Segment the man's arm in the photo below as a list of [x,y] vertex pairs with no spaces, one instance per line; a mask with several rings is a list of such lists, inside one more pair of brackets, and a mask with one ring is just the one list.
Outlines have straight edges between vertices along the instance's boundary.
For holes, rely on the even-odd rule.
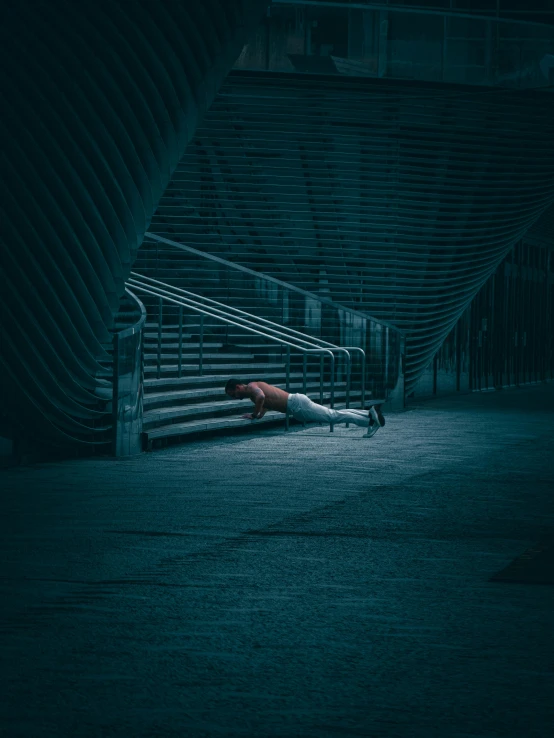
[[264,407],[265,395],[261,388],[255,383],[253,382],[248,385],[249,398],[255,403],[254,411],[250,414],[245,415],[244,417],[252,419],[260,419],[265,415],[266,411]]

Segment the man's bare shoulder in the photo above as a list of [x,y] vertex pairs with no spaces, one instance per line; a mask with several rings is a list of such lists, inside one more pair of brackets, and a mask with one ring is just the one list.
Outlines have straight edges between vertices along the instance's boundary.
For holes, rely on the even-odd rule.
[[272,385],[262,381],[252,381],[254,382],[250,382],[248,386],[251,387],[259,389],[263,391],[269,390],[273,389]]
[[263,391],[266,396],[286,396],[289,394],[280,388],[262,381],[256,383],[259,388]]
[[262,393],[266,394],[264,388],[270,388],[271,386],[263,382],[252,381],[247,384],[247,390],[252,394],[257,394]]

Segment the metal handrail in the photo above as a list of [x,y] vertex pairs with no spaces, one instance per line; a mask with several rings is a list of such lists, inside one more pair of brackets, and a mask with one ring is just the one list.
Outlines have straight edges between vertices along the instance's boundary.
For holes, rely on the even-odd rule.
[[[111,447],[113,456],[126,456],[137,452],[141,445],[142,419],[142,372],[143,368],[142,353],[142,346],[133,374],[139,377],[138,381],[136,402],[137,410],[131,419],[126,418],[127,412],[121,412],[120,403],[125,404],[125,394],[121,397],[120,354],[120,342],[142,332],[146,321],[146,310],[144,305],[126,285],[125,292],[140,313],[136,321],[131,325],[113,334],[113,373],[112,396],[112,434]],[[128,380],[125,384],[127,393],[129,393]],[[136,340],[142,341],[142,337],[138,336]]]
[[125,292],[134,303],[140,314],[136,322],[128,327],[114,333],[114,337],[124,338],[141,330],[146,320],[147,313],[145,307],[139,299],[125,286]]
[[[405,336],[404,332],[396,326],[382,319],[378,319],[371,315],[334,302],[330,299],[313,293],[289,283],[212,254],[199,250],[187,245],[169,239],[147,231],[145,235],[145,243],[166,244],[181,251],[187,252],[201,259],[218,263],[229,269],[249,275],[259,281],[273,283],[288,293],[292,292],[315,301],[319,304],[340,312],[349,314],[363,321],[365,327],[374,324],[386,328],[403,340]],[[361,366],[362,380],[361,384],[362,398],[362,407],[365,402],[367,358],[364,350],[358,346],[344,346],[345,350],[359,352],[361,356]],[[321,345],[334,346],[321,339],[313,337]],[[205,300],[211,299],[202,297]]]
[[[248,313],[237,308],[232,307],[211,299],[161,282],[152,278],[143,276],[139,279],[157,283],[153,287],[168,295],[178,292],[189,295],[200,300],[190,300],[197,305],[203,305],[204,301],[223,307],[223,311],[213,308],[214,312],[225,315],[238,313],[242,316],[249,316],[241,319],[246,323],[259,326],[259,323],[275,327],[272,331],[273,335],[291,337],[300,342],[308,346],[315,347],[323,343],[328,348],[333,351],[344,353],[347,364],[347,408],[349,406],[352,364],[349,348],[360,351],[362,355],[362,405],[365,400],[365,353],[360,347],[340,347],[311,336],[306,341],[306,335],[300,332]],[[133,272],[129,281],[133,286],[141,284],[135,275],[141,276]]]
[[[236,313],[249,318],[242,318],[247,323],[254,325],[261,323],[281,329],[272,331],[277,336],[291,336],[288,334],[303,337],[294,339],[308,346],[315,347],[319,344],[323,344],[332,351],[344,353],[347,362],[346,369],[347,380],[346,387],[346,407],[350,407],[350,397],[352,382],[352,366],[351,351],[358,351],[361,355],[361,407],[365,406],[365,389],[366,357],[365,351],[359,347],[353,346],[340,347],[316,337],[309,336],[310,340],[306,340],[306,334],[257,316],[253,316],[245,311],[224,304],[209,298],[204,297],[183,289],[172,286],[150,277],[143,276],[131,271],[130,285],[136,286],[141,284],[140,279],[155,283],[152,287],[167,295],[171,295],[177,292],[200,299],[190,301],[197,305],[202,305],[202,301],[217,305],[226,310],[222,311],[212,308],[217,313],[223,314]],[[161,318],[158,327],[158,371],[161,365]],[[180,324],[179,347],[179,368],[181,364],[182,328]],[[200,347],[200,370],[202,366],[202,351]],[[322,391],[320,392],[320,401],[323,402]],[[304,381],[304,394],[306,391],[306,381]],[[348,422],[345,427],[350,427]],[[162,284],[162,288],[156,286]],[[306,379],[306,371],[303,378]],[[138,281],[136,277],[141,277]]]
[[213,261],[222,264],[230,269],[248,274],[258,279],[274,283],[286,290],[291,291],[338,310],[343,311],[368,321],[387,327],[394,332],[404,337],[404,332],[396,326],[384,320],[376,318],[368,314],[334,302],[330,299],[326,298],[274,277],[251,269],[242,265],[194,248],[190,246],[171,240],[148,231],[144,234],[144,238],[168,245],[195,255],[203,259]]
[[[227,312],[237,313],[247,317],[245,322],[261,323],[278,329],[275,333],[279,335],[295,335],[308,345],[327,347],[332,350],[346,353],[347,369],[347,389],[346,406],[349,407],[349,401],[351,385],[351,359],[350,352],[355,351],[361,353],[361,402],[363,407],[365,400],[365,387],[366,353],[361,347],[353,346],[345,346],[341,347],[317,337],[309,336],[309,341],[305,339],[306,334],[291,328],[252,314],[242,310],[184,289],[169,285],[146,275],[142,275],[137,272],[131,272],[130,284],[138,284],[137,279],[152,283],[154,287],[159,284],[167,293],[171,291],[189,295],[211,304],[223,308]],[[255,318],[254,322],[248,319]]]
[[[330,407],[334,408],[335,382],[335,356],[332,348],[323,347],[309,348],[279,337],[275,334],[245,325],[244,322],[238,322],[223,314],[223,311],[205,306],[201,306],[197,301],[177,295],[173,296],[166,290],[162,290],[154,286],[144,285],[132,278],[129,282],[135,290],[158,297],[160,301],[160,318],[161,316],[161,305],[163,300],[182,307],[186,307],[199,314],[203,317],[207,315],[227,324],[238,327],[245,331],[259,335],[275,343],[287,346],[286,381],[287,392],[290,386],[290,349],[293,348],[305,354],[320,354],[323,360],[325,355],[329,355],[330,365]],[[323,398],[323,372],[320,376],[320,398]],[[304,387],[306,384],[306,359],[303,363],[303,375]],[[182,333],[182,309],[179,314],[179,320],[180,336]],[[158,348],[161,344],[161,319],[158,332],[159,338]],[[287,410],[286,417],[286,428],[289,428],[289,418]],[[160,347],[158,353],[158,372],[160,368]],[[334,431],[333,423],[330,423],[330,431]],[[307,340],[298,342],[311,345]],[[200,340],[203,342],[203,335]],[[341,348],[335,347],[336,350]]]

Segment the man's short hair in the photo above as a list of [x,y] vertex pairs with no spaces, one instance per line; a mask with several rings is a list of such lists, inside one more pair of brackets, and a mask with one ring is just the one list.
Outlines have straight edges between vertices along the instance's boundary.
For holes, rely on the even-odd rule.
[[227,382],[225,388],[226,393],[232,392],[234,393],[238,385],[247,385],[250,383],[246,380],[235,378],[230,378]]

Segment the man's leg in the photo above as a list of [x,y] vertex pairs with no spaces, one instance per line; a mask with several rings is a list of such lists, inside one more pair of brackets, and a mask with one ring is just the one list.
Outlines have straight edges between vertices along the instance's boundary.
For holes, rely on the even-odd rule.
[[367,428],[370,424],[370,418],[368,413],[369,412],[355,409],[342,409],[340,410],[330,409],[333,419],[332,421],[334,424],[343,423],[352,423],[358,426]]
[[322,406],[313,402],[305,395],[298,394],[295,405],[298,409],[293,412],[293,416],[301,422],[317,422],[329,424],[346,423],[352,423],[365,428],[369,427],[370,423],[369,413],[366,411],[355,409],[336,410]]
[[370,426],[365,436],[369,438],[373,436],[377,430],[385,425],[385,419],[381,411],[381,405],[377,404],[369,408]]

